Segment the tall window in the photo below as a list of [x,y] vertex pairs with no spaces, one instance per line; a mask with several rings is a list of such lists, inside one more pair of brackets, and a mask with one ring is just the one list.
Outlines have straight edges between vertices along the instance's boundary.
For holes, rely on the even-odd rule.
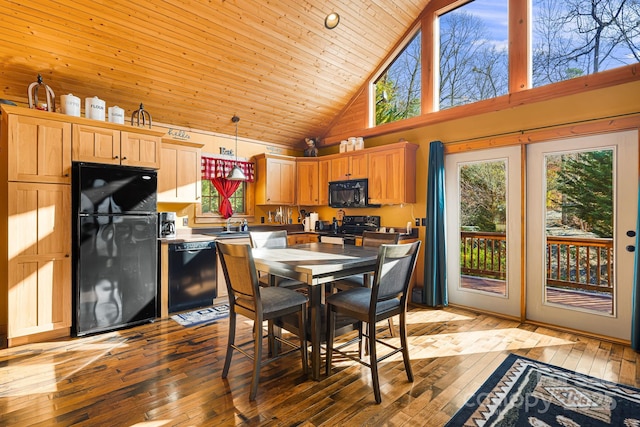
[[392,122],[420,115],[421,95],[421,34],[419,30],[410,40],[402,51],[394,60],[385,71],[375,82],[375,125]]
[[[220,195],[211,182],[207,179],[202,179],[202,189],[201,210],[202,214],[209,215],[218,215],[220,200],[221,200]],[[245,202],[246,182],[242,182],[238,188],[229,199],[233,210],[234,214],[245,214]]]
[[532,6],[533,87],[540,86],[622,66],[640,61],[640,3],[636,0],[533,0]]
[[439,50],[440,64],[439,109],[445,109],[499,96],[508,93],[508,21],[507,0],[492,1],[488,0],[475,0],[439,16],[440,41]]

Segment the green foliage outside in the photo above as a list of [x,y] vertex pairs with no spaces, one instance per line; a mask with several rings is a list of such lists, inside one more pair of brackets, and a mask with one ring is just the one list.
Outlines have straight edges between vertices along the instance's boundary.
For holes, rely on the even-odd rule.
[[561,212],[562,224],[568,227],[594,233],[598,236],[604,238],[609,238],[613,236],[613,150],[600,150],[552,156],[547,156],[547,206],[548,210]]
[[[201,209],[203,214],[210,214],[217,215],[220,201],[220,196],[218,192],[209,180],[203,179],[202,182],[202,194]],[[230,199],[234,214],[240,214],[245,212],[245,198],[244,196],[246,184],[243,182],[234,193]]]

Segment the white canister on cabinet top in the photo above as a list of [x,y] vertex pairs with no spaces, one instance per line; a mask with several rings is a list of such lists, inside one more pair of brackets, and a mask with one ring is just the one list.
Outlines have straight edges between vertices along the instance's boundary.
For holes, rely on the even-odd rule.
[[61,106],[61,112],[66,115],[74,116],[79,117],[81,110],[80,98],[73,95],[73,94],[69,93],[60,97],[61,103],[60,108]]
[[112,123],[123,124],[124,124],[124,110],[121,108],[117,106],[113,106],[108,108],[108,121]]
[[92,98],[85,98],[85,117],[91,119],[105,121],[105,101],[100,99],[96,95]]

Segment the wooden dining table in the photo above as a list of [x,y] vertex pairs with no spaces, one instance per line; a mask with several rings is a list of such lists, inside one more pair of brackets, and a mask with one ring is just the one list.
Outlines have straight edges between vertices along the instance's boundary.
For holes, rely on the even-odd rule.
[[322,301],[325,284],[351,275],[372,273],[376,264],[378,249],[359,246],[324,243],[308,243],[290,246],[286,248],[253,248],[252,252],[257,270],[268,273],[270,277],[271,286],[275,284],[275,276],[284,277],[306,283],[308,287],[310,314],[309,320],[311,340],[311,370],[313,379],[318,380],[320,376],[321,355]]

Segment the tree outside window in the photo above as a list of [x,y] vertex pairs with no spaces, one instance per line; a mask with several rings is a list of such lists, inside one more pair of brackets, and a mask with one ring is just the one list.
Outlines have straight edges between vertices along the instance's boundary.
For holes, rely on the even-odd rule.
[[375,102],[375,109],[376,125],[393,122],[420,115],[421,111],[421,42],[420,31],[411,38],[406,46],[381,76],[374,82],[376,95]]
[[566,80],[575,77],[596,73],[640,61],[640,1],[636,0],[533,0],[532,6],[533,14],[533,86],[535,87]]
[[[211,182],[207,179],[202,179],[202,189],[201,212],[206,215],[218,215],[220,199],[220,195]],[[242,182],[241,184],[231,197],[229,198],[234,214],[245,214],[245,201],[246,183]]]
[[439,16],[440,38],[439,52],[440,60],[439,109],[445,109],[503,95],[508,93],[508,33],[506,24],[508,20],[507,1],[478,0],[466,4]]

